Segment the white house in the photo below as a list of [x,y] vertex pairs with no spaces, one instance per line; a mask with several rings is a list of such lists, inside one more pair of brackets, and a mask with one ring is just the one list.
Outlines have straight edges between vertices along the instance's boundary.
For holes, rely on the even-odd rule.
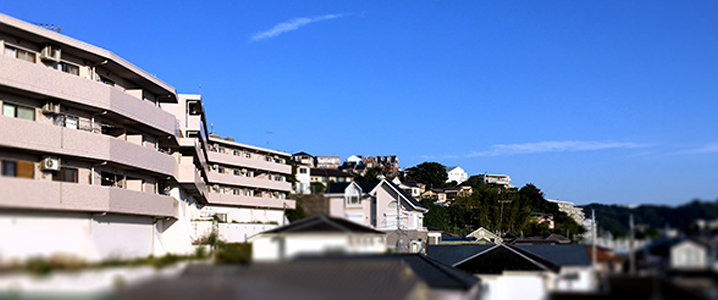
[[460,183],[464,182],[468,180],[468,175],[461,167],[457,166],[453,166],[451,167],[446,167],[448,178],[446,182],[450,182],[455,181],[458,183]]
[[248,241],[252,243],[252,261],[276,261],[289,259],[302,255],[319,255],[336,253],[361,254],[382,253],[386,252],[385,239],[385,233],[344,219],[319,215],[260,233],[249,238]]

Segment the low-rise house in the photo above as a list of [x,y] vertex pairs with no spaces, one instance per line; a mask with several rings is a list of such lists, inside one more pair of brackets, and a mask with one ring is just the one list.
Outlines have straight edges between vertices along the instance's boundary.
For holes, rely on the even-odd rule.
[[305,152],[300,152],[292,154],[291,159],[293,161],[296,163],[309,166],[312,168],[315,167],[315,161],[314,156],[311,155]]
[[420,251],[426,241],[427,231],[423,224],[423,214],[429,210],[391,181],[385,179],[375,182],[358,182],[330,183],[324,195],[329,199],[329,210],[331,216],[346,218],[355,222],[389,233],[386,244],[391,247],[400,243],[405,247],[411,246],[413,251]]
[[408,193],[413,197],[416,198],[420,198],[425,191],[426,184],[420,183],[413,181],[411,181],[409,182],[398,183],[397,185],[402,189]]
[[453,166],[449,167],[445,167],[447,172],[448,178],[446,182],[450,182],[454,181],[458,184],[460,184],[468,180],[468,173],[464,171],[461,167],[457,166]]
[[335,182],[340,182],[338,183],[346,182],[350,182],[354,179],[354,175],[336,169],[320,168],[311,168],[310,171],[310,182],[312,183],[317,182],[322,184],[325,186],[330,183]]
[[311,169],[310,165],[306,165],[301,163],[295,162],[296,173],[294,175],[296,180],[293,184],[293,192],[296,194],[310,194],[311,192],[310,188],[311,180],[311,174],[310,176]]
[[316,166],[317,168],[321,168],[338,169],[341,164],[341,158],[338,156],[316,156],[315,158]]
[[350,221],[343,218],[339,218],[322,215],[318,215],[254,235],[247,240],[252,243],[252,260],[257,262],[262,261],[277,261],[290,259],[300,255],[324,255],[334,253],[359,254],[376,253],[386,253],[385,239],[386,233]]
[[594,278],[589,257],[584,245],[512,245],[508,244],[490,245],[475,245],[430,245],[427,250],[427,255],[449,265],[473,273],[482,280],[484,288],[483,299],[544,299],[550,291],[575,291],[588,292],[596,289],[597,283]]
[[670,269],[687,270],[703,270],[709,268],[708,255],[708,246],[696,240],[681,237],[669,238],[664,236],[646,245],[636,253],[637,266],[642,269],[657,271],[662,271]]
[[485,244],[499,244],[502,242],[501,238],[484,227],[480,227],[480,228],[468,234],[467,237],[471,237],[476,239],[474,243]]

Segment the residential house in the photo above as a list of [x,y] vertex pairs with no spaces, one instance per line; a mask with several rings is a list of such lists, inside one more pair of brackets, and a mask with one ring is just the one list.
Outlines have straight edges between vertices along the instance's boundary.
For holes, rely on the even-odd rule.
[[422,192],[424,194],[426,185],[422,183],[414,182],[416,181],[412,181],[410,182],[398,183],[397,185],[402,189],[411,195],[412,197],[421,199]]
[[329,198],[329,210],[331,216],[346,218],[350,220],[388,233],[387,246],[391,248],[397,247],[415,252],[422,250],[427,238],[427,230],[423,223],[423,214],[429,210],[390,180],[384,179],[376,182],[358,182],[330,183],[325,193],[325,197]]
[[556,291],[573,291],[588,292],[596,290],[597,284],[594,278],[590,261],[584,245],[518,245],[503,244],[489,245],[429,245],[427,251],[427,255],[449,265],[473,273],[482,280],[483,299],[544,299],[549,292]]
[[446,182],[450,182],[454,181],[458,184],[460,184],[468,180],[468,173],[464,171],[461,167],[457,166],[453,166],[449,167],[445,167],[447,172],[448,178]]
[[509,188],[511,187],[510,180],[511,180],[509,176],[508,175],[500,174],[493,174],[483,173],[485,174],[480,174],[478,175],[480,180],[486,184],[492,185],[501,186],[505,188]]
[[296,181],[293,185],[293,190],[295,194],[311,194],[310,188],[311,180],[311,166],[295,162],[296,168],[296,174],[294,174]]
[[249,240],[252,244],[252,260],[256,262],[263,261],[275,261],[291,259],[300,255],[326,255],[332,253],[361,254],[386,252],[385,238],[386,233],[356,223],[343,218],[339,218],[322,215],[318,215],[254,235]]
[[466,237],[470,237],[475,238],[475,243],[484,244],[498,244],[502,243],[502,239],[494,233],[483,227],[480,228],[468,234]]
[[338,169],[341,164],[341,160],[339,156],[316,156],[315,159],[315,164],[316,168],[320,168],[325,169],[327,168],[332,169]]
[[311,155],[305,152],[303,152],[293,153],[291,159],[296,163],[309,166],[309,167],[313,168],[316,166],[315,163],[315,158]]
[[705,270],[709,268],[709,251],[708,246],[696,240],[683,237],[672,237],[662,236],[662,237],[646,245],[636,252],[637,267],[644,270],[660,272],[667,270]]
[[340,182],[338,183],[346,182],[350,182],[354,179],[354,175],[336,169],[320,168],[311,168],[310,171],[310,182],[312,183],[317,182],[322,184],[325,186],[330,183],[335,182]]

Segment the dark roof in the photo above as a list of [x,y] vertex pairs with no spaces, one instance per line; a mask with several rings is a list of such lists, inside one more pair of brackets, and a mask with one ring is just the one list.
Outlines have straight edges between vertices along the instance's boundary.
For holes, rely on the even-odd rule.
[[340,170],[328,168],[311,168],[310,171],[310,175],[313,176],[317,176],[336,177],[355,177],[352,174],[340,171]]
[[608,300],[623,299],[638,300],[661,299],[674,299],[689,300],[708,299],[695,292],[664,278],[654,277],[639,277],[615,276],[607,278],[607,288],[594,293],[563,291],[555,291],[550,294],[548,299],[560,300],[569,299],[573,300],[588,299],[593,300],[604,299]]
[[360,255],[338,256],[328,256],[318,257],[312,256],[300,257],[294,260],[311,260],[334,261],[354,261],[358,263],[372,261],[400,261],[410,267],[414,273],[433,289],[456,289],[469,290],[481,281],[472,274],[450,266],[432,258],[419,254],[383,254],[381,255]]
[[480,274],[501,274],[505,271],[550,271],[556,273],[560,270],[560,266],[537,255],[508,244],[499,244],[455,264],[453,266],[471,273]]
[[[337,193],[344,193],[346,189],[352,182],[332,182],[327,185],[326,194]],[[352,181],[359,186],[364,194],[369,192],[374,189],[374,188],[380,181],[365,182],[357,181]]]
[[[513,245],[513,246],[549,261],[560,266],[588,266],[592,264],[585,245],[571,244],[559,244],[557,245]],[[452,265],[495,246],[495,245],[463,244],[459,245],[429,245],[427,249],[427,255],[446,264]]]
[[332,232],[355,233],[385,234],[384,232],[375,230],[371,228],[355,223],[346,219],[330,217],[325,215],[319,215],[300,220],[284,226],[278,227],[261,233],[297,233],[318,232],[325,233]]
[[496,245],[468,244],[463,244],[461,245],[429,245],[427,249],[427,255],[430,257],[448,265],[452,265],[475,254],[482,252]]
[[306,155],[311,157],[313,156],[307,153],[302,151],[303,152],[300,152],[292,154],[292,156]]
[[423,205],[404,190],[399,187],[391,181],[389,180],[383,180],[386,182],[396,189],[401,194],[407,199],[415,206],[420,208],[427,209]]
[[592,263],[585,245],[575,244],[558,244],[552,245],[540,244],[538,245],[514,245],[517,247],[539,256],[556,264],[562,266],[590,266]]
[[365,299],[408,299],[421,289],[423,280],[413,272],[409,266],[402,261],[393,260],[360,261],[354,260],[302,260],[273,264],[254,264],[249,266],[233,265],[191,265],[177,278],[162,278],[131,286],[120,292],[117,298],[122,299],[230,299],[340,299],[344,300]]

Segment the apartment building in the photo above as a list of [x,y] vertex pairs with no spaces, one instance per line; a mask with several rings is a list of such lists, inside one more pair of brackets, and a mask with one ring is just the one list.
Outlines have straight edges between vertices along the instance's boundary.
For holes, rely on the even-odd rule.
[[574,203],[565,201],[546,199],[548,201],[557,204],[559,208],[559,211],[565,212],[567,214],[576,221],[576,224],[583,225],[586,219],[582,208],[574,206]]
[[215,229],[229,242],[244,241],[248,235],[284,224],[284,210],[294,208],[294,202],[285,198],[292,188],[286,177],[293,172],[287,162],[290,154],[238,143],[209,134],[201,97],[196,95],[178,95],[173,87],[108,51],[31,24],[0,14],[0,129],[0,240],[0,264],[41,256],[64,255],[95,261],[106,259],[145,257],[149,255],[190,254],[194,251],[193,242]]
[[478,175],[480,180],[486,184],[491,184],[499,186],[503,186],[505,188],[509,188],[511,187],[510,180],[511,182],[510,176],[502,174],[491,174],[483,173],[485,174],[480,174]]
[[108,51],[4,15],[0,15],[0,104],[2,111],[0,118],[0,156],[2,175],[0,179],[0,240],[0,263],[38,255],[62,254],[96,260],[112,257],[135,257],[192,251],[191,241],[181,220],[184,211],[193,205],[201,204],[203,200],[190,197],[171,197],[172,190],[179,188],[176,178],[176,152],[178,148],[178,130],[176,117],[159,106],[179,101],[173,87]]

